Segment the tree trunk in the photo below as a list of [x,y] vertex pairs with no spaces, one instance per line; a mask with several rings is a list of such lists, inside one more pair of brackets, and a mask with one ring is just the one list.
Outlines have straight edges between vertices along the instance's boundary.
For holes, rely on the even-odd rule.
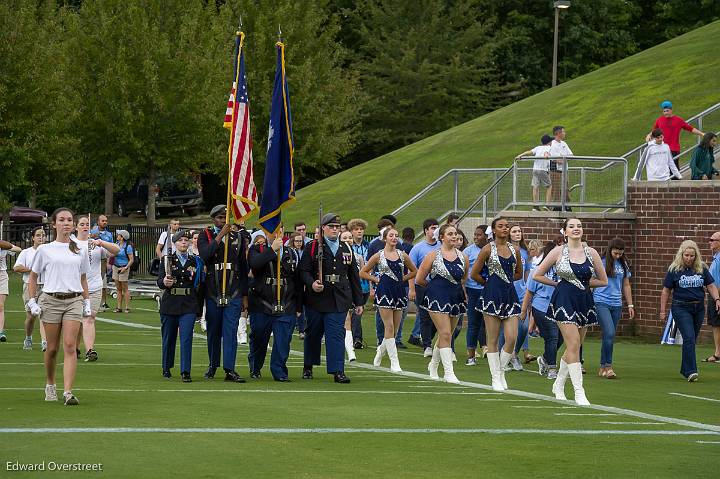
[[33,209],[37,209],[37,192],[36,188],[33,188],[33,189],[30,196],[29,203],[29,207]]
[[114,191],[114,182],[112,176],[109,176],[106,180],[105,184],[104,199],[104,214],[109,217],[113,213],[114,205],[114,197],[113,199]]
[[148,170],[148,187],[147,210],[147,224],[150,226],[154,226],[156,223],[155,218],[156,220],[156,197],[155,193],[156,187],[156,173],[154,164],[151,160]]

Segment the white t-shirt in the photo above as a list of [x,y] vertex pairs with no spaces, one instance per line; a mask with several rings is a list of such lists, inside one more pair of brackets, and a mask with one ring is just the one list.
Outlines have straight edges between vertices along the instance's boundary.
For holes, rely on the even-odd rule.
[[10,250],[0,250],[0,271],[7,271],[7,266],[6,257],[9,253],[11,255],[15,255],[15,253]]
[[[158,240],[157,244],[162,245],[162,254],[165,255],[167,254],[167,246],[166,242],[167,236],[167,231],[163,231],[160,236]],[[176,248],[174,242],[172,242],[172,238],[170,240],[172,253],[176,253]],[[173,235],[176,233],[172,233]]]
[[59,293],[82,292],[81,275],[87,274],[90,268],[86,250],[81,250],[77,254],[70,252],[69,244],[54,241],[50,243],[41,245],[36,252],[32,267],[32,271],[41,276],[44,284],[43,291],[50,293]]
[[75,238],[75,241],[83,251],[83,254],[87,256],[89,264],[89,269],[86,277],[87,279],[89,293],[103,289],[103,278],[101,261],[108,258],[108,254],[105,248],[92,245],[90,250],[88,253],[88,240],[82,241]]
[[[532,149],[533,156],[538,157],[544,157],[549,156],[550,149],[550,145],[539,145]],[[533,169],[539,171],[549,171],[550,164],[550,160],[545,159],[543,160],[535,160],[533,165]]]
[[[31,268],[33,264],[34,258],[36,254],[36,249],[31,247],[21,251],[18,256],[15,264],[28,268]],[[29,279],[30,273],[28,272],[26,273],[22,273],[22,279],[25,284],[29,283]],[[38,278],[38,284],[43,284],[40,275]]]

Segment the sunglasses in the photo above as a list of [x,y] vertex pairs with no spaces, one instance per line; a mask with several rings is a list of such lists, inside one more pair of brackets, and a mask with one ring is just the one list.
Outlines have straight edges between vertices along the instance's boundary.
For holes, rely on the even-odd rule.
[[720,238],[708,238],[708,241],[711,242],[720,241]]
[[342,226],[339,224],[328,224],[324,226],[328,226],[326,227],[333,229],[338,229]]

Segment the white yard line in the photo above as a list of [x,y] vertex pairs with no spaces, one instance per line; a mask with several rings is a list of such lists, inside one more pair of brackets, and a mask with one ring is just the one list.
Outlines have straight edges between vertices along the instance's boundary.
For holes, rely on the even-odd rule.
[[698,396],[679,393],[673,393],[668,393],[671,395],[689,398],[708,401],[715,402],[720,402],[720,399],[716,399]]
[[555,416],[615,416],[618,414],[610,413],[554,413]]
[[[301,390],[277,389],[242,389],[241,385],[236,389],[143,389],[115,388],[74,388],[73,392],[122,392],[145,393],[235,393],[239,394],[250,393],[267,393],[272,394],[279,393],[283,394],[287,393],[304,394],[368,394],[373,395],[377,394],[381,395],[385,394],[394,395],[400,394],[411,395],[469,395],[471,396],[488,394],[481,392],[444,392],[422,391],[398,391],[376,390],[344,390],[340,389],[322,390]],[[44,391],[44,388],[19,387],[0,387],[0,391]]]
[[664,425],[664,423],[658,422],[649,422],[627,421],[601,421],[600,424],[617,425]]

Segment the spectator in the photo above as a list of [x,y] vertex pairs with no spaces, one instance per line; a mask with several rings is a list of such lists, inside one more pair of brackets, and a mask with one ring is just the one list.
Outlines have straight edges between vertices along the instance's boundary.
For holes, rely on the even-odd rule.
[[682,175],[679,171],[676,165],[672,160],[672,154],[668,145],[663,142],[664,138],[663,131],[657,127],[651,134],[652,139],[648,144],[643,154],[643,158],[641,159],[641,163],[645,162],[647,178],[648,181],[667,181],[672,176],[678,179],[682,179]]
[[[413,228],[407,227],[402,230],[402,242],[398,243],[397,248],[409,256],[412,249],[415,236],[415,232]],[[416,320],[414,324],[413,329],[408,340],[409,343],[420,347],[422,346],[421,337],[421,326],[420,322]],[[409,301],[407,306],[403,309],[401,321],[398,333],[397,339],[402,337],[402,328],[407,317]],[[406,293],[411,300],[414,299],[414,290],[413,295],[412,299],[410,296],[409,281],[405,281],[403,285]],[[397,346],[398,341],[396,341]]]
[[[660,128],[665,134],[667,143],[671,152],[676,168],[679,169],[679,161],[676,157],[680,154],[681,149],[679,140],[681,130],[689,131],[694,134],[701,137],[703,136],[703,132],[693,127],[687,123],[680,117],[673,115],[673,107],[671,102],[666,100],[661,103],[662,115],[657,118],[653,126],[653,130]],[[652,135],[652,131],[646,137],[646,141],[650,141]]]
[[[708,325],[712,327],[713,336],[715,349],[714,354],[705,359],[706,362],[720,362],[720,317],[713,301],[710,297],[707,307],[707,317]],[[713,278],[715,287],[720,289],[720,231],[717,231],[710,236],[709,240],[713,259],[709,271]]]
[[[424,351],[424,358],[433,356],[432,339],[436,331],[433,323],[427,311],[418,306],[423,304],[425,290],[423,286],[414,284],[414,280],[409,281],[410,297],[411,301],[415,292],[415,303],[418,308],[416,315],[416,321],[421,321],[421,334]],[[435,239],[435,231],[439,226],[438,221],[433,218],[424,220],[423,224],[424,240],[414,246],[409,255],[416,267],[421,265],[426,255],[440,248],[440,242]]]
[[690,165],[692,173],[692,180],[705,180],[712,179],[713,175],[717,175],[719,171],[714,168],[714,151],[717,141],[717,134],[710,132],[704,135],[701,141],[694,151],[691,160]]
[[553,138],[546,134],[541,137],[540,144],[532,149],[521,153],[515,158],[518,159],[524,156],[531,156],[545,159],[536,159],[533,164],[533,176],[531,181],[531,185],[533,190],[533,201],[535,204],[532,211],[539,211],[539,190],[540,186],[546,187],[546,203],[550,203],[552,196],[552,183],[550,179],[550,160],[546,159],[550,154],[550,146]]
[[[369,245],[368,241],[364,239],[364,234],[367,228],[367,222],[362,219],[352,219],[346,224],[352,236],[352,241],[351,246],[356,258],[358,268],[362,268],[366,261]],[[362,323],[362,315],[358,315],[352,310],[352,318],[351,322],[352,338],[354,349],[362,349],[364,346],[363,342]],[[361,278],[360,282],[363,298],[363,305],[366,304],[370,294],[370,282]]]
[[454,213],[450,213],[447,218],[445,224],[448,224],[453,226],[457,226],[458,221],[460,217],[458,214]]
[[[473,279],[468,276],[465,287],[468,300],[467,317],[468,319],[467,324],[466,339],[467,355],[466,366],[472,366],[476,365],[476,349],[478,342],[481,346],[482,353],[480,357],[484,358],[487,353],[485,325],[483,316],[481,311],[476,308],[483,286]],[[468,258],[468,269],[471,270],[482,248],[487,244],[488,240],[487,236],[485,232],[487,225],[480,225],[475,228],[473,239],[473,244],[464,249],[463,252]]]
[[[298,233],[301,234],[305,245],[313,240],[306,236],[307,225],[303,222],[298,222],[294,224],[294,233]],[[284,246],[291,246],[289,238],[288,241],[286,241]],[[316,236],[318,231],[316,228],[315,232]]]
[[[108,228],[108,218],[104,215],[99,215],[96,225],[90,232],[90,238],[95,239],[99,239],[108,243],[114,243],[113,233]],[[108,263],[107,259],[103,259],[101,269],[104,273],[108,273],[103,275],[102,303],[98,312],[103,312],[109,309],[106,298],[107,298],[107,287],[108,275],[110,275],[112,271],[112,267]]]
[[174,242],[172,242],[172,238],[178,231],[180,227],[180,219],[172,219],[169,224],[170,234],[170,239],[168,239],[168,235],[167,231],[163,231],[159,236],[155,250],[158,259],[162,259],[165,255],[169,254],[167,250],[168,242],[171,246],[170,254],[175,253],[176,250]]
[[114,256],[112,268],[112,277],[116,284],[117,298],[117,305],[114,311],[116,313],[122,312],[123,298],[124,300],[124,313],[130,313],[129,304],[131,298],[129,292],[128,285],[131,266],[134,261],[134,248],[129,242],[130,235],[128,231],[124,230],[117,230],[117,237],[118,239],[117,244],[121,250]]
[[[565,159],[558,159],[550,161],[551,180],[551,184],[557,185],[556,190],[551,195],[555,201],[559,201],[562,194],[562,170],[564,169],[566,173],[564,185],[565,193],[565,201],[569,202],[570,198],[568,185],[567,170],[567,165]],[[551,142],[549,148],[549,156],[554,157],[564,157],[573,156],[573,153],[565,141],[566,135],[565,128],[559,125],[552,128],[554,138]],[[560,211],[561,207],[555,207],[554,211]],[[565,207],[565,211],[571,211],[571,207]],[[553,161],[555,165],[553,168]]]
[[21,252],[21,248],[5,241],[0,240],[0,342],[6,342],[7,338],[4,331],[5,319],[4,309],[5,301],[9,293],[9,278],[7,272],[6,256],[8,253],[14,255]]

